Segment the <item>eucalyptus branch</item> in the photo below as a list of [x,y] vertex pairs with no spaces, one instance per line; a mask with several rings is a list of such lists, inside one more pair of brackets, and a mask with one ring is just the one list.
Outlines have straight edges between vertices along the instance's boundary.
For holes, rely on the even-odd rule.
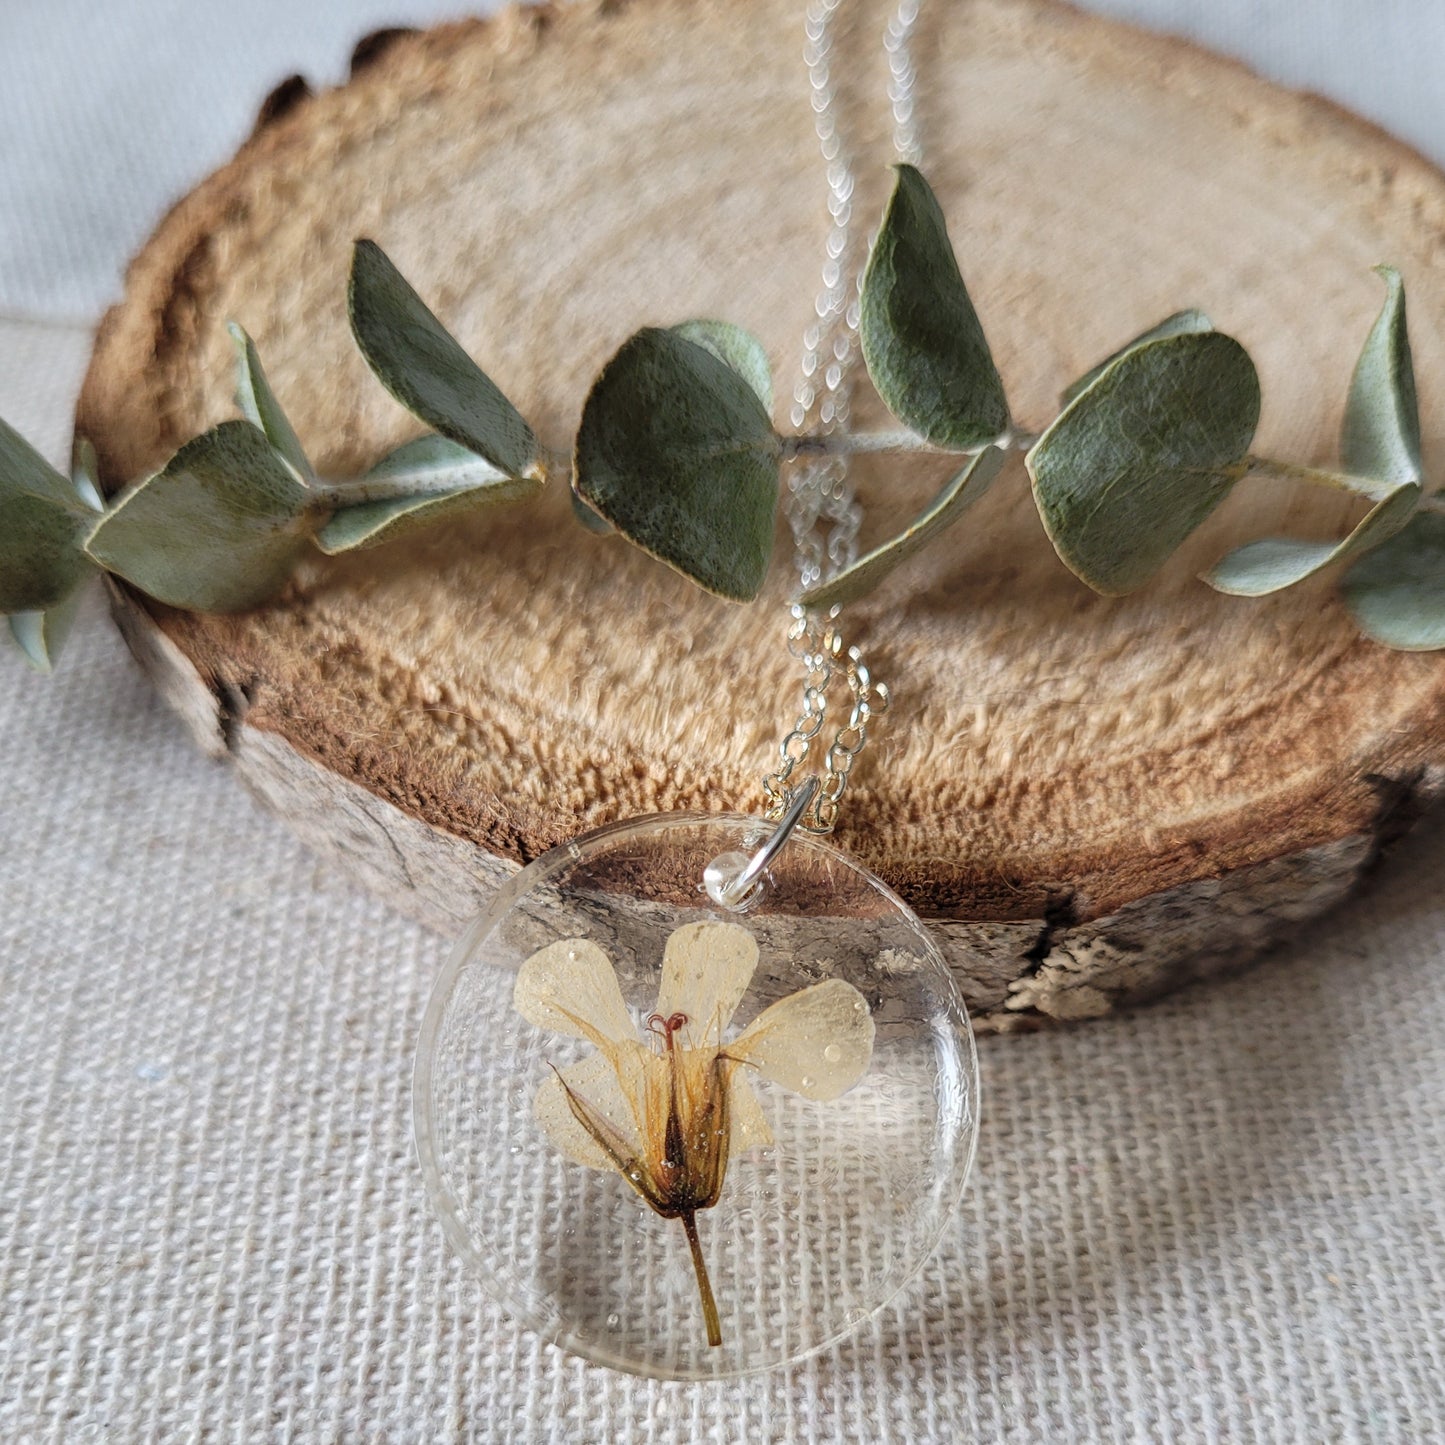
[[912,431],[898,429],[875,432],[857,432],[837,431],[782,436],[781,459],[785,462],[813,456],[847,456],[869,454],[921,454],[964,458],[975,457],[995,446],[1003,450],[1027,451],[1037,442],[1039,434],[1010,428],[994,440],[961,447],[938,445]]
[[1377,502],[1385,500],[1395,491],[1395,485],[1377,478],[1353,475],[1328,469],[1278,460],[1250,453],[1245,459],[1247,469],[1246,476],[1285,481],[1298,481],[1351,493]]
[[862,597],[959,521],[1002,473],[1006,453],[1022,452],[1045,531],[1062,561],[1095,591],[1116,596],[1145,585],[1243,478],[1311,483],[1363,497],[1370,509],[1343,539],[1258,538],[1228,553],[1205,576],[1217,590],[1253,597],[1293,585],[1346,558],[1345,601],[1365,633],[1395,648],[1445,648],[1445,496],[1424,496],[1418,411],[1400,275],[1380,267],[1388,295],[1357,360],[1342,421],[1339,469],[1274,460],[1251,452],[1261,406],[1259,375],[1244,348],[1197,310],[1178,311],[1124,344],[1064,391],[1058,417],[1039,435],[1017,427],[932,191],[917,170],[902,165],[860,285],[859,344],[869,377],[899,429],[778,436],[769,356],[757,338],[725,321],[699,320],[636,332],[609,360],[587,395],[572,453],[553,453],[373,242],[357,241],[347,295],[354,338],[377,380],[430,430],[390,452],[358,479],[319,478],[266,378],[254,343],[233,326],[241,413],[186,444],[159,472],[128,487],[98,514],[94,457],[79,437],[72,477],[62,476],[0,422],[0,610],[37,666],[50,665],[79,583],[99,569],[114,573],[156,600],[194,611],[244,610],[272,598],[306,555],[368,548],[456,515],[532,497],[552,474],[569,475],[579,522],[615,532],[718,596],[749,601],[763,589],[774,544],[783,463],[804,458],[888,455],[956,458],[959,467],[924,510],[892,537],[799,600],[828,609]]
[[983,446],[961,449],[936,446],[917,434],[906,430],[892,430],[877,432],[851,432],[839,431],[782,436],[781,460],[786,461],[815,456],[843,456],[884,453],[922,453],[940,455],[968,455],[983,451]]
[[460,491],[500,485],[512,480],[540,488],[551,475],[566,471],[571,461],[565,454],[541,450],[520,479],[509,479],[509,475],[461,447],[447,445],[438,438],[421,438],[405,445],[365,475],[355,478],[324,478],[312,475],[307,482],[312,495],[321,507],[337,510],[380,503],[447,496]]
[[781,459],[785,462],[812,456],[845,456],[857,454],[892,452],[939,452],[943,450],[935,447],[914,433],[900,429],[886,432],[868,433],[831,432],[781,436]]

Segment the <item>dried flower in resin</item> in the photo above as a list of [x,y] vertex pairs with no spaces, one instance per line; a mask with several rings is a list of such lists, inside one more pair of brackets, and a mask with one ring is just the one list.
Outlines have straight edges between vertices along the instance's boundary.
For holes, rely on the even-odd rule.
[[524,962],[513,990],[516,1010],[534,1026],[589,1041],[599,1051],[557,1072],[537,1092],[535,1114],[551,1142],[569,1158],[593,1168],[617,1171],[659,1216],[680,1219],[689,1244],[710,1345],[721,1344],[721,1329],[694,1217],[719,1200],[730,1155],[771,1142],[771,1133],[748,1079],[753,1072],[811,1100],[835,1100],[862,1078],[871,1057],[875,1026],[862,994],[843,980],[827,980],[770,1005],[733,1039],[723,1036],[750,982],[758,960],[758,944],[746,929],[726,922],[702,922],[675,929],[665,947],[659,996],[640,1037],[605,951],[586,939],[563,940],[541,949]]

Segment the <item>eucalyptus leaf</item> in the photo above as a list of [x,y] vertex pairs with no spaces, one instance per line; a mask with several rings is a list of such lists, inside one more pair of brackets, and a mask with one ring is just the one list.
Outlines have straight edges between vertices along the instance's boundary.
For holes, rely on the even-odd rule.
[[234,612],[260,604],[278,592],[310,545],[316,501],[262,433],[249,422],[228,420],[182,447],[160,473],[127,489],[94,528],[85,546],[97,563],[161,602],[193,611]]
[[1222,500],[1244,472],[1246,455],[1260,414],[1260,388],[1254,365],[1238,341],[1212,331],[1162,337],[1127,350],[1069,405],[1025,458],[1044,525],[1063,562],[1091,587],[1107,595],[1122,595],[1143,585]]
[[894,190],[863,276],[860,315],[860,342],[867,369],[879,395],[896,417],[930,443],[946,449],[965,450],[998,438],[1009,427],[1009,411],[1003,385],[957,265],[941,209],[928,183],[913,166],[899,165]]
[[1341,452],[1345,468],[1352,473],[1398,483],[1420,482],[1422,475],[1420,457],[1420,428],[1413,365],[1407,328],[1404,286],[1398,271],[1385,265],[1376,268],[1388,287],[1385,302],[1367,338],[1353,374],[1342,425]]
[[1066,406],[1091,385],[1110,365],[1128,352],[1149,341],[1182,334],[1195,334],[1213,330],[1213,324],[1206,314],[1194,308],[1177,312],[1135,337],[1087,372],[1061,394],[1060,406]]
[[1341,587],[1349,613],[1366,636],[1402,652],[1435,652],[1445,646],[1445,517],[1433,512],[1417,512],[1404,529],[1366,555],[1346,572]]
[[106,508],[100,488],[98,460],[93,444],[86,438],[76,435],[72,447],[71,478],[72,487],[80,501],[95,513],[102,513]]
[[808,608],[823,609],[852,602],[876,588],[884,578],[958,520],[964,512],[988,490],[1004,465],[1007,453],[996,447],[989,447],[970,460],[968,466],[953,478],[905,531],[857,560],[853,565],[805,593],[799,600]]
[[302,480],[310,481],[314,474],[300,441],[269,385],[252,338],[237,324],[230,321],[228,330],[236,350],[237,403],[245,417],[262,432]]
[[543,485],[539,478],[516,479],[466,447],[439,435],[425,434],[402,444],[379,460],[360,480],[363,484],[383,481],[398,487],[414,486],[422,490],[444,485],[458,489],[496,486],[505,483],[511,496],[532,495]]
[[341,504],[315,536],[319,549],[330,555],[373,546],[393,540],[449,517],[517,500],[535,494],[543,483],[538,479],[513,479],[469,450],[445,438],[430,434],[405,443],[380,461],[354,487],[362,495],[370,485],[383,482],[393,487],[416,487],[415,493],[345,503],[345,484],[335,490]]
[[1445,648],[1445,515],[1419,511],[1400,532],[1361,558],[1347,573],[1342,586],[1346,605],[1363,632],[1374,640],[1400,651],[1430,651]]
[[760,341],[748,331],[731,323],[703,319],[684,322],[670,328],[677,334],[703,347],[743,376],[754,389],[767,412],[771,416],[774,403],[774,396],[771,369],[767,354]]
[[712,352],[671,330],[643,329],[627,341],[598,376],[585,404],[576,444],[574,485],[584,501],[634,543],[717,595],[749,601],[762,587],[772,547],[781,447],[757,392],[742,375]]
[[1287,538],[1268,538],[1245,544],[1226,555],[1203,579],[1212,587],[1226,594],[1254,597],[1276,592],[1299,582],[1335,562],[1378,546],[1405,527],[1416,510],[1422,491],[1418,484],[1406,482],[1381,498],[1343,541],[1319,543]]
[[356,341],[378,379],[397,400],[442,435],[479,455],[510,476],[520,478],[535,470],[537,447],[535,436],[525,420],[443,326],[374,241],[360,240],[355,245],[349,291],[351,324]]
[[365,549],[395,540],[455,515],[475,510],[478,505],[478,488],[468,488],[417,497],[395,498],[340,507],[318,532],[315,540],[319,549],[330,556]]
[[611,524],[591,507],[578,493],[574,488],[569,488],[569,496],[575,520],[588,531],[600,535],[610,534],[613,530]]
[[12,613],[7,620],[12,637],[36,670],[48,674],[52,672],[72,628],[84,595],[84,586],[76,585],[68,596],[47,610]]
[[84,537],[96,514],[80,499],[71,481],[54,468],[12,428],[0,420],[0,614],[45,610],[64,600],[90,568],[81,549]]

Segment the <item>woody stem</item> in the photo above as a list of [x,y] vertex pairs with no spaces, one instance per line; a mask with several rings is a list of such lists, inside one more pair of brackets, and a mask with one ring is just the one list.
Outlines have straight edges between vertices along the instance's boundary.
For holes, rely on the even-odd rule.
[[694,1211],[686,1211],[680,1216],[688,1241],[699,1290],[709,1345],[713,1347],[721,1346],[722,1340],[720,1321],[700,1243]]

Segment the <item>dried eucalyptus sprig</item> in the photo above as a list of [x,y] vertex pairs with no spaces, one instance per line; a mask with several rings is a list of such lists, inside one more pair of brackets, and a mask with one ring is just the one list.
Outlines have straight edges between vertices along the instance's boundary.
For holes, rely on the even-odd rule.
[[1204,575],[1216,590],[1250,598],[1274,592],[1347,560],[1343,599],[1364,632],[1394,649],[1445,648],[1445,497],[1424,493],[1418,412],[1401,277],[1381,266],[1388,295],[1353,371],[1336,472],[1263,458],[1250,452],[1260,411],[1259,379],[1247,352],[1199,311],[1179,311],[1126,344],[1064,391],[1059,417],[1039,436],[1019,431],[933,193],[917,169],[902,165],[860,286],[860,343],[870,379],[904,430],[781,434],[773,428],[770,366],[760,342],[738,327],[710,319],[639,331],[619,348],[588,392],[571,458],[545,452],[527,421],[443,326],[374,242],[355,245],[348,300],[353,334],[372,371],[397,400],[430,428],[353,480],[317,476],[245,333],[234,325],[241,421],[225,422],[182,447],[160,472],[129,487],[102,510],[89,449],[81,438],[68,481],[0,422],[0,608],[32,662],[47,669],[57,655],[78,586],[99,568],[178,608],[220,611],[252,608],[277,593],[303,556],[371,547],[463,512],[526,499],[568,469],[577,519],[592,530],[613,530],[718,596],[749,601],[761,591],[771,558],[782,467],[805,455],[889,452],[954,455],[959,471],[903,531],[799,599],[819,611],[856,599],[956,523],[999,475],[1007,452],[1021,450],[1046,532],[1062,560],[1090,588],[1114,596],[1142,587],[1245,476],[1303,481],[1355,494],[1369,507],[1349,535],[1332,543],[1268,537],[1235,548]]

